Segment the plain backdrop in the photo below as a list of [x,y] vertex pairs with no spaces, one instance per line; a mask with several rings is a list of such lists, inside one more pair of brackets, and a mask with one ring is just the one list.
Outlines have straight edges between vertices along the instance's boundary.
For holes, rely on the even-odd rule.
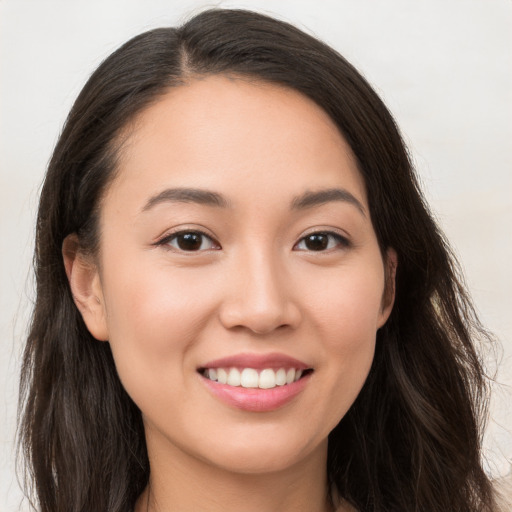
[[310,0],[217,2],[158,0],[104,0],[100,1],[0,0],[0,512],[20,510],[21,493],[15,476],[15,442],[17,389],[20,359],[34,292],[31,262],[38,193],[51,152],[71,104],[93,69],[122,42],[142,31],[159,26],[175,25],[206,7],[243,7],[265,12],[291,22],[329,43],[358,67],[383,98],[398,121],[418,169],[425,194],[462,263],[481,318],[503,346],[490,424],[485,442],[488,472],[495,477],[510,472],[512,456],[512,416],[510,408],[512,377],[512,161],[512,0]]

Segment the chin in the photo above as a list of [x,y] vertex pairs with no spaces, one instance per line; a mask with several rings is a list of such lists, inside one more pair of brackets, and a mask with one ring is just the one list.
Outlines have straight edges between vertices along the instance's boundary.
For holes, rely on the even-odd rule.
[[327,457],[327,439],[318,443],[313,443],[309,441],[293,439],[287,431],[287,435],[273,436],[266,435],[257,437],[252,435],[236,442],[232,438],[224,443],[220,443],[211,449],[208,458],[211,464],[230,472],[242,474],[260,474],[280,472],[292,468],[310,457]]

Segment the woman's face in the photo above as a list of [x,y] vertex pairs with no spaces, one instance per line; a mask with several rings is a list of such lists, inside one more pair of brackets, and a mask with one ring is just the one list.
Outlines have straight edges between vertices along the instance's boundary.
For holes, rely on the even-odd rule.
[[101,202],[99,270],[92,273],[91,286],[95,299],[83,316],[95,337],[109,340],[122,384],[143,413],[150,456],[167,454],[243,473],[256,473],[282,470],[310,457],[325,462],[327,436],[354,402],[370,370],[378,328],[386,321],[393,301],[385,300],[385,266],[370,219],[364,183],[350,149],[326,113],[307,98],[294,91],[268,84],[218,76],[194,80],[169,92],[139,116],[122,151],[118,174]]

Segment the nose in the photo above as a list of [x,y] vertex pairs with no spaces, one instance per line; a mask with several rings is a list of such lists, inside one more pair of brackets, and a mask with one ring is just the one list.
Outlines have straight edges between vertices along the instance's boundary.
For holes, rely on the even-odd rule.
[[254,253],[241,257],[239,262],[231,269],[227,278],[228,290],[220,308],[220,319],[225,328],[230,329],[238,328],[245,329],[259,335],[267,334],[284,327],[296,328],[301,321],[301,313],[299,305],[293,294],[289,274],[270,255],[266,255],[262,252],[254,251]]

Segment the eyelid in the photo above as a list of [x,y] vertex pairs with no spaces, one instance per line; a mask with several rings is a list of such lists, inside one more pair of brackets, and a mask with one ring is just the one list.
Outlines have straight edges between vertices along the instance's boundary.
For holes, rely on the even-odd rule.
[[[166,232],[155,241],[152,245],[157,246],[167,246],[170,250],[174,250],[179,253],[199,253],[212,250],[218,250],[222,248],[220,244],[213,235],[208,232],[203,228],[197,227],[181,226]],[[323,250],[317,251],[306,249],[296,249],[298,245],[311,235],[320,234],[332,237],[338,241],[337,245],[343,248],[350,248],[353,244],[348,235],[343,231],[332,227],[326,228],[317,227],[319,228],[313,228],[304,233],[294,245],[293,248],[295,250],[311,252],[329,252],[336,248],[331,248]],[[209,239],[216,248],[203,249],[195,251],[187,251],[171,246],[169,242],[181,234],[186,234],[189,233],[195,233]]]
[[323,250],[317,251],[305,249],[296,249],[297,246],[302,242],[309,236],[314,235],[323,235],[330,236],[334,238],[338,241],[338,246],[345,249],[353,246],[353,244],[349,236],[345,232],[338,229],[332,228],[314,228],[309,230],[301,236],[294,246],[294,250],[302,251],[307,252],[316,252],[320,253],[324,252],[330,252],[336,248],[331,248]]
[[[187,253],[200,253],[212,250],[218,250],[222,248],[216,238],[205,230],[197,227],[185,227],[181,226],[179,227],[167,232],[156,240],[153,245],[166,247],[170,250],[174,250],[178,253],[186,254]],[[212,244],[216,246],[215,248],[204,249],[195,251],[187,251],[171,246],[169,242],[182,234],[187,234],[190,233],[198,234],[211,240]]]

